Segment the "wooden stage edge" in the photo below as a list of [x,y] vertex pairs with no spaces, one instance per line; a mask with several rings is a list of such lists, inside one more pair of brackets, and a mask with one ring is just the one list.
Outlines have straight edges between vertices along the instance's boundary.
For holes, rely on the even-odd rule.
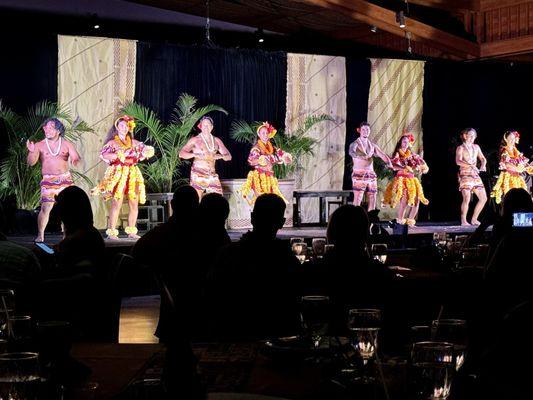
[[[408,235],[427,235],[439,232],[444,232],[455,235],[470,234],[475,230],[476,226],[462,226],[451,223],[436,223],[422,222],[413,227],[408,227]],[[278,237],[284,239],[288,239],[292,237],[301,237],[305,238],[326,237],[326,227],[291,227],[289,228],[284,228],[278,232]],[[106,247],[128,248],[134,246],[135,240],[122,237],[117,240],[105,240]],[[15,235],[7,237],[12,241],[28,247],[34,247],[33,243],[34,235]],[[237,241],[247,230],[243,229],[240,230],[227,230],[233,242]],[[58,234],[46,234],[46,243],[52,245],[60,241],[62,237]],[[395,235],[392,228],[386,223],[382,221],[382,226],[387,230],[390,235]],[[105,235],[104,230],[101,235]],[[145,232],[140,232],[141,235]]]

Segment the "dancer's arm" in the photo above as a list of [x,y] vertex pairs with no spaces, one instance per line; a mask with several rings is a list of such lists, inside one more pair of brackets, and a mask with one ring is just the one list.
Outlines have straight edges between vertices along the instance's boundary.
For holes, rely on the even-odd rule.
[[185,159],[191,159],[196,157],[196,155],[193,151],[193,150],[195,146],[195,138],[191,138],[180,151],[178,155],[180,158]]
[[40,144],[32,142],[28,140],[26,143],[26,145],[28,149],[27,164],[30,166],[34,166],[38,161],[40,156],[40,152],[39,145]]
[[215,155],[215,159],[221,159],[225,161],[231,161],[232,157],[228,149],[226,148],[221,139],[217,138],[216,137],[216,141],[218,145],[218,148],[219,154]]
[[394,169],[394,167],[391,160],[389,156],[384,152],[375,144],[374,143],[375,154],[386,163],[389,168]]
[[81,160],[81,158],[74,145],[74,144],[68,141],[66,141],[68,147],[69,153],[69,157],[70,161],[73,166],[77,166]]
[[486,167],[487,161],[479,146],[480,145],[476,145],[478,149],[478,159],[479,159],[481,164],[479,170],[482,171],[486,171]]

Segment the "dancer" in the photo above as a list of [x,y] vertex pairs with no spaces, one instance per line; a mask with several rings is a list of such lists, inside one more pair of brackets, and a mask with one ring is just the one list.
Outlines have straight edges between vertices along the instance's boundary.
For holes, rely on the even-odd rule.
[[65,132],[65,128],[61,121],[56,118],[47,118],[42,125],[45,136],[44,139],[36,143],[28,140],[26,144],[28,151],[27,162],[29,166],[34,166],[40,159],[42,168],[41,193],[41,208],[38,217],[38,234],[34,242],[43,242],[45,229],[48,223],[51,210],[55,202],[55,196],[67,187],[73,185],[73,181],[69,169],[68,161],[75,167],[79,162],[80,157],[73,144],[64,138]]
[[221,139],[212,135],[213,125],[213,120],[207,116],[203,116],[197,126],[200,131],[200,133],[188,141],[179,153],[179,157],[185,159],[194,159],[191,169],[190,181],[190,185],[196,189],[200,198],[205,193],[215,193],[222,194],[222,189],[218,174],[215,169],[215,161],[221,159],[225,161],[229,161],[233,158],[230,153],[223,143]]
[[248,162],[254,169],[248,173],[246,182],[242,185],[241,190],[242,195],[252,206],[259,195],[266,193],[273,193],[278,195],[287,203],[287,201],[280,191],[278,185],[278,181],[274,174],[274,164],[292,164],[292,155],[279,148],[273,146],[270,140],[276,135],[277,131],[271,124],[265,122],[257,128],[257,132],[258,138],[251,150],[248,158]]
[[496,203],[499,204],[503,196],[512,188],[522,188],[528,190],[523,175],[524,172],[528,174],[533,174],[533,165],[529,163],[529,159],[524,156],[523,153],[519,152],[516,146],[520,138],[520,134],[514,130],[510,130],[505,132],[499,149],[500,159],[499,169],[501,170],[497,181],[490,195],[495,198]]
[[[479,171],[486,171],[486,165],[487,161],[478,145],[474,143],[477,137],[477,133],[475,129],[471,128],[466,128],[461,133],[462,144],[457,147],[456,152],[456,163],[459,167],[458,179],[459,183],[459,190],[462,194],[461,215],[461,226],[476,225],[480,225],[478,218],[487,200],[487,197],[484,185],[479,175]],[[476,195],[478,200],[475,206],[470,223],[468,223],[467,218],[468,209],[472,193]],[[479,159],[480,167],[476,167]]]
[[128,225],[124,230],[130,239],[138,239],[136,224],[138,213],[138,204],[144,204],[146,200],[144,179],[137,165],[140,161],[150,158],[154,155],[154,148],[133,139],[134,120],[131,116],[124,115],[116,120],[106,139],[106,143],[100,153],[100,157],[109,165],[101,182],[91,191],[92,195],[102,194],[105,200],[112,199],[106,234],[108,239],[117,240],[119,235],[116,225],[125,194],[127,196],[129,206]]
[[[430,170],[423,159],[412,151],[412,145],[414,142],[414,136],[406,132],[399,140],[396,145],[393,155],[392,162],[393,166],[396,171],[396,175],[386,188],[383,202],[393,208],[399,203],[398,214],[396,221],[400,224],[406,224],[413,227],[416,223],[415,219],[419,206],[420,201],[426,205],[430,202],[425,198],[421,184],[415,173],[425,174]],[[407,218],[404,218],[407,207],[411,207]]]
[[357,206],[361,205],[364,194],[367,193],[368,211],[372,211],[376,208],[377,176],[373,167],[373,157],[379,157],[386,163],[389,168],[393,168],[389,157],[375,144],[369,138],[371,130],[370,125],[366,122],[362,122],[357,130],[360,136],[349,146],[349,154],[352,158],[353,162],[352,179],[352,184],[354,195],[354,199],[353,204]]

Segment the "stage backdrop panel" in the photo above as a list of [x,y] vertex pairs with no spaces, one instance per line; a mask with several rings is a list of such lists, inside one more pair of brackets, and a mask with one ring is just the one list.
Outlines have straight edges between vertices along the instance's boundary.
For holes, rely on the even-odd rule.
[[[82,158],[81,166],[77,168],[83,172],[96,184],[103,176],[106,165],[99,157],[99,153],[103,145],[103,141],[118,115],[120,108],[126,103],[133,100],[135,89],[136,41],[109,38],[66,36],[59,35],[58,40],[59,53],[58,72],[58,99],[61,104],[69,108],[74,116],[78,116],[95,129],[95,134],[86,134],[77,145],[78,150]],[[107,215],[105,203],[100,198],[91,197],[96,227],[101,228],[106,227]],[[91,189],[86,185],[78,182],[85,190]]]
[[[368,120],[372,129],[371,136],[384,152],[391,155],[398,140],[405,131],[413,134],[415,138],[414,151],[423,153],[422,140],[422,126],[424,71],[424,61],[417,61],[382,59],[371,59],[371,81],[368,104]],[[395,218],[395,212],[388,209],[383,209],[380,217]],[[388,180],[380,180],[380,186],[378,204],[379,204]]]
[[[295,177],[295,188],[305,190],[341,190],[343,185],[346,127],[346,66],[344,57],[297,54],[287,54],[287,107],[285,126],[289,133],[300,125],[308,115],[329,114],[335,120],[317,124],[308,134],[318,141],[314,156],[305,158]],[[318,199],[302,199],[301,210],[301,222],[315,222],[319,220],[319,210]]]

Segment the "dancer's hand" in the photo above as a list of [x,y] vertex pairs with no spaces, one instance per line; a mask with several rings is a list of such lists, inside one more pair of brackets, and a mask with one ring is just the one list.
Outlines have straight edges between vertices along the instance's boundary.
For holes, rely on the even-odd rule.
[[27,140],[26,145],[29,152],[33,153],[35,150],[35,143],[29,140]]
[[291,154],[289,153],[284,153],[282,157],[282,161],[286,164],[291,164],[293,160],[293,158]]

